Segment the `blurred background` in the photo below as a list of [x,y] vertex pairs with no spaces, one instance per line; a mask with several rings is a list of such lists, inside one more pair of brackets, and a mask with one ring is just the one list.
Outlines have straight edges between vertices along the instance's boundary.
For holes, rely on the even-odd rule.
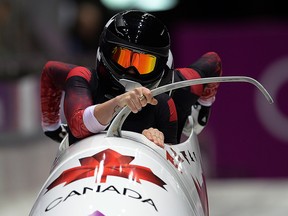
[[260,1],[195,1],[173,0],[146,0],[143,6],[143,1],[131,0],[114,1],[110,0],[31,0],[27,1],[15,0],[0,0],[0,215],[19,216],[28,215],[37,195],[48,175],[59,145],[44,136],[41,129],[39,92],[39,80],[42,68],[47,60],[57,60],[85,66],[93,66],[100,32],[108,19],[117,12],[124,9],[139,9],[148,11],[154,14],[166,24],[171,34],[175,67],[186,67],[206,52],[215,51],[220,55],[223,65],[223,76],[249,76],[259,81],[268,91],[274,99],[274,104],[269,104],[261,93],[252,85],[245,83],[224,83],[220,85],[209,123],[199,137],[206,174],[211,216],[242,215],[274,215],[288,215],[288,97],[288,13],[281,1],[266,2]]

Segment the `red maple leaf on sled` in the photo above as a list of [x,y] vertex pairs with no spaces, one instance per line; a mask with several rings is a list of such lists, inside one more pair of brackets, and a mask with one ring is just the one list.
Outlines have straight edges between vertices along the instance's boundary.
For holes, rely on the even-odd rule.
[[85,178],[94,176],[99,175],[99,171],[101,168],[101,176],[100,183],[105,183],[108,176],[115,176],[132,179],[134,181],[141,183],[140,180],[145,180],[155,184],[165,189],[163,186],[167,184],[158,177],[148,168],[143,166],[129,164],[134,160],[134,156],[128,156],[122,155],[117,152],[110,149],[107,149],[92,156],[79,159],[81,166],[71,168],[62,172],[60,176],[57,178],[47,187],[48,191],[60,184],[65,183],[64,187],[65,186],[71,183]]

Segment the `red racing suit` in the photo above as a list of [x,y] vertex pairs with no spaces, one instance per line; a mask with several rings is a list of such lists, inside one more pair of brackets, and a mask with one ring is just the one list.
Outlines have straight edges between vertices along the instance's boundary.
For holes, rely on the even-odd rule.
[[[41,80],[41,108],[42,124],[43,130],[55,130],[59,127],[60,121],[60,105],[62,92],[65,91],[64,113],[69,127],[69,141],[72,143],[91,134],[85,126],[82,117],[85,108],[91,105],[107,101],[111,97],[115,96],[115,92],[110,92],[111,88],[106,86],[105,83],[100,82],[96,71],[76,65],[53,61],[49,61],[45,65],[42,71]],[[210,107],[214,101],[216,92],[219,85],[218,83],[203,85],[201,84],[179,89],[173,91],[171,95],[172,99],[166,94],[162,94],[156,97],[160,103],[156,106],[148,105],[136,114],[130,113],[122,128],[126,130],[135,131],[141,133],[143,129],[151,127],[157,128],[164,133],[165,139],[165,143],[179,143],[182,131],[185,123],[189,115],[191,115],[191,107],[200,100]],[[174,82],[207,77],[214,77],[222,75],[222,69],[221,60],[217,53],[213,52],[208,52],[202,56],[195,62],[188,67],[184,68],[177,68],[170,71],[174,74]],[[169,80],[168,83],[173,81]]]

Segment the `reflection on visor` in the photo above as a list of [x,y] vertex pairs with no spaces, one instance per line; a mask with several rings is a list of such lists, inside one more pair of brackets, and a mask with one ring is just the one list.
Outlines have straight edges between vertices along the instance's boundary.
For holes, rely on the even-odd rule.
[[156,57],[150,54],[147,54],[135,52],[128,49],[127,48],[115,47],[112,52],[112,58],[116,63],[125,68],[127,68],[131,66],[133,66],[137,69],[140,74],[147,74],[151,73],[154,69],[156,64]]

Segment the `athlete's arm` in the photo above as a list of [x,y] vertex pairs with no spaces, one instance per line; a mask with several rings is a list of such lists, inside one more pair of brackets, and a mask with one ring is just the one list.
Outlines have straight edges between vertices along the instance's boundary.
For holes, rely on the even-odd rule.
[[44,66],[42,70],[40,82],[40,92],[41,114],[41,120],[42,128],[45,134],[52,139],[58,142],[61,142],[66,132],[64,128],[61,124],[60,111],[60,104],[65,81],[67,75],[70,70],[77,65],[68,64],[61,62],[52,61],[48,61]]
[[140,87],[109,100],[105,102],[94,105],[91,91],[93,83],[91,80],[92,74],[86,67],[77,67],[69,72],[66,83],[65,92],[64,110],[67,121],[72,134],[77,138],[85,138],[93,133],[97,133],[105,129],[115,115],[119,108],[121,108],[127,105],[131,109],[133,113],[136,113],[148,104],[157,105],[157,100],[152,95],[151,91],[144,87]]

